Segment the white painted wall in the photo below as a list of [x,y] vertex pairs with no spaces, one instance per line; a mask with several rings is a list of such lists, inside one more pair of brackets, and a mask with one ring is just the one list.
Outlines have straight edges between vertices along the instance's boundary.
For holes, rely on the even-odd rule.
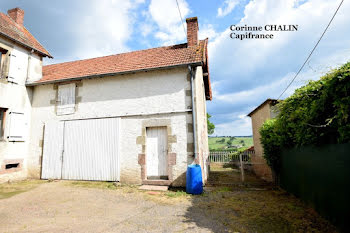
[[[188,71],[186,67],[180,68],[108,77],[82,80],[82,86],[77,87],[77,95],[82,99],[76,106],[76,112],[71,115],[56,116],[55,105],[49,103],[56,98],[56,91],[53,84],[34,86],[31,136],[29,161],[35,161],[28,165],[32,174],[39,176],[40,168],[36,162],[42,154],[42,148],[39,141],[43,140],[43,127],[46,122],[71,119],[92,118],[99,118],[117,116],[121,116],[121,182],[141,183],[141,168],[138,162],[138,154],[142,152],[142,146],[136,143],[136,137],[142,135],[142,121],[146,119],[171,119],[172,134],[177,136],[177,143],[173,144],[173,152],[177,153],[177,165],[173,167],[173,173],[175,179],[186,172],[187,164],[191,163],[192,159],[187,151],[187,143],[193,143],[193,134],[187,132],[187,123],[191,123],[191,114],[185,111],[191,108],[191,98],[186,97],[186,90],[190,90],[190,83],[188,79]],[[133,115],[142,114],[146,116],[133,116]],[[148,114],[163,113],[158,115],[150,115]],[[168,113],[170,112],[180,112],[178,113]]]
[[37,81],[41,79],[42,77],[42,60],[38,55],[34,54],[30,54],[28,62],[28,74],[27,81],[25,82],[29,83]]
[[[23,129],[25,135],[29,135],[29,131],[31,119],[31,108],[32,88],[28,88],[24,85],[28,76],[28,71],[37,79],[41,79],[41,68],[37,68],[41,65],[41,58],[35,54],[31,54],[29,50],[23,48],[16,45],[12,42],[6,39],[0,38],[0,47],[10,50],[15,57],[11,57],[10,64],[11,69],[16,68],[14,73],[12,74],[18,82],[17,84],[8,82],[6,79],[0,79],[0,107],[8,109],[6,116],[5,129],[5,136],[3,140],[0,140],[0,165],[3,164],[3,159],[24,159],[24,168],[22,171],[0,175],[0,183],[11,179],[23,178],[27,176],[26,170],[27,158],[28,139],[23,142],[9,142],[7,138],[10,132],[10,117],[9,112],[17,112],[24,113],[24,118],[26,125]],[[28,65],[29,58],[35,62]]]

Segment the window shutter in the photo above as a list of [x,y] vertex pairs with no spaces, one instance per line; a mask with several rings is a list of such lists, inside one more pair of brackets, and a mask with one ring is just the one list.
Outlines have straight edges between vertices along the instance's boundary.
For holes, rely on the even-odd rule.
[[72,84],[59,85],[58,87],[58,91],[57,110],[57,115],[62,115],[73,114],[75,111],[75,94],[76,84],[74,83],[70,83]]
[[8,76],[9,69],[10,57],[10,52],[7,52],[5,56],[2,58],[4,59],[3,64],[1,71],[1,78],[7,78]]
[[25,141],[25,137],[27,130],[27,123],[25,122],[24,113],[12,112],[10,112],[9,115],[10,119],[9,130],[9,135],[8,137],[9,141]]
[[16,83],[17,84],[19,83],[20,71],[20,65],[18,60],[16,54],[15,55],[13,51],[12,53],[9,54],[9,60],[7,76],[8,82]]

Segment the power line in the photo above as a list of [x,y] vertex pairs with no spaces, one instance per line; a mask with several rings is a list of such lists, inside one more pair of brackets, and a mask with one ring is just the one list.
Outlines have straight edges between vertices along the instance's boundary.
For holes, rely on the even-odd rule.
[[304,67],[305,65],[308,61],[317,47],[320,42],[328,29],[330,25],[335,17],[337,13],[344,1],[345,0],[342,0],[335,12],[328,24],[318,41],[314,47],[305,61],[297,73],[291,81],[284,90],[279,96],[277,99],[281,99],[280,98],[286,91],[291,85],[297,77]]
[[183,17],[182,16],[178,2],[178,0],[176,0],[177,5],[180,17],[184,31],[186,37],[187,36],[186,31],[184,24]]

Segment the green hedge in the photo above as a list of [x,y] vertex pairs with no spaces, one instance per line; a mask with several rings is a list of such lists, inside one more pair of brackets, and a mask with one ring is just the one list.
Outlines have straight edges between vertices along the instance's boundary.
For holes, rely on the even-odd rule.
[[336,69],[322,77],[317,81],[311,81],[306,85],[296,90],[294,94],[278,104],[277,108],[280,113],[277,117],[264,123],[260,130],[261,140],[264,150],[264,155],[268,163],[278,176],[280,172],[281,164],[281,150],[310,145],[318,146],[325,144],[346,143],[350,142],[350,124],[349,120],[350,108],[350,63],[348,63],[337,69]]

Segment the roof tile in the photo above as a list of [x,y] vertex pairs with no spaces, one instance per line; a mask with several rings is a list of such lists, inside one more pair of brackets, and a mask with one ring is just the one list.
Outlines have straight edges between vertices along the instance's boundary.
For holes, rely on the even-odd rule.
[[24,45],[37,51],[43,55],[45,56],[52,57],[49,53],[34,37],[23,25],[18,24],[6,14],[0,12],[0,34],[2,34]]
[[205,60],[203,56],[207,53],[202,52],[207,49],[206,46],[207,44],[205,40],[199,42],[198,46],[187,47],[187,44],[181,44],[170,46],[148,49],[114,55],[95,58],[62,63],[44,66],[43,69],[43,78],[36,82],[37,84],[63,81],[69,79],[76,78],[74,79],[80,78],[101,75],[121,73],[132,72],[142,70],[146,70],[158,68],[163,68],[171,66],[191,64],[192,63],[200,63]]

